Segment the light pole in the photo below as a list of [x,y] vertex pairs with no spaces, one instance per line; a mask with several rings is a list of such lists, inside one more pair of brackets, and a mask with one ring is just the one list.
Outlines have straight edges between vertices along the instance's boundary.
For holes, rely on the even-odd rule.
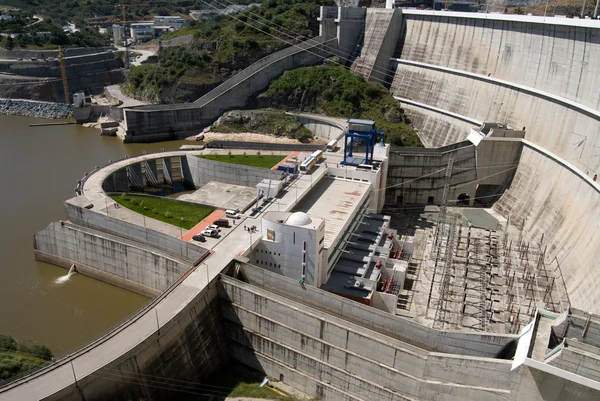
[[210,281],[209,276],[209,269],[208,265],[204,262],[200,264],[203,265],[206,267],[206,268],[207,285],[206,285],[208,289]]

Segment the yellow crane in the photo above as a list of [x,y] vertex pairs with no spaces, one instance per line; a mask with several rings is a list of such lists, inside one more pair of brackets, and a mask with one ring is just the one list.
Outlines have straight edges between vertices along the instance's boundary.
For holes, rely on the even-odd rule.
[[58,58],[60,66],[61,72],[62,81],[64,93],[65,101],[66,104],[70,104],[69,90],[68,86],[68,82],[66,70],[62,48],[63,47],[59,46],[58,53]]

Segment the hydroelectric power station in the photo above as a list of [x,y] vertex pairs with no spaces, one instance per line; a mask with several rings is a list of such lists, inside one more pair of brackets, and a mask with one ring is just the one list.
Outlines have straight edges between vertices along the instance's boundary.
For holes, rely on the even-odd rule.
[[[596,144],[600,138],[600,26],[593,20],[427,11],[321,7],[321,37],[274,57],[268,56],[216,89],[211,96],[193,105],[153,106],[125,109],[120,134],[129,141],[172,137],[209,123],[233,102],[242,102],[286,69],[316,62],[321,56],[334,54],[366,78],[385,82],[413,121],[426,148],[395,148],[376,142],[366,163],[345,163],[347,121],[303,114],[300,119],[319,138],[338,141],[341,150],[319,153],[315,165],[296,176],[283,171],[230,164],[197,157],[217,150],[184,150],[143,155],[112,162],[85,175],[77,186],[77,196],[65,201],[66,221],[52,223],[34,237],[37,258],[155,297],[133,317],[98,340],[40,370],[0,387],[0,400],[97,400],[166,399],[179,390],[190,389],[228,361],[248,366],[316,398],[326,400],[587,400],[599,399],[600,277],[595,264],[600,258],[600,187],[592,177],[600,168]],[[116,206],[108,195],[164,185],[194,188],[187,201],[221,207],[197,226],[187,231]],[[193,242],[192,235],[227,215],[226,209],[237,209],[242,218],[205,243]],[[285,149],[286,163],[298,164],[316,150],[299,147]]]

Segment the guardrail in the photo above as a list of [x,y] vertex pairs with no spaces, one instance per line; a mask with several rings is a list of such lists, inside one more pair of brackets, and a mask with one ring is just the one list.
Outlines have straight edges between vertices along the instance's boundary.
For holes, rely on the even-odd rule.
[[111,165],[125,160],[147,155],[162,153],[179,153],[188,151],[189,150],[174,149],[170,150],[166,150],[162,147],[159,151],[149,152],[143,151],[141,154],[132,156],[128,155],[120,159],[114,160],[109,160],[109,162],[101,166],[96,166],[92,171],[85,173],[81,180],[78,181],[75,191],[77,195],[83,195],[84,193],[83,188],[88,178],[92,175],[100,170],[105,168]]
[[21,381],[30,381],[32,376],[42,374],[46,371],[65,364],[70,363],[76,358],[84,354],[102,343],[118,333],[153,309],[165,298],[199,266],[205,259],[211,255],[211,251],[207,251],[204,256],[195,262],[183,275],[164,291],[136,312],[122,320],[115,326],[99,335],[91,341],[58,359],[39,366],[33,369],[10,378],[0,383],[0,394],[8,386],[13,385],[17,385],[16,382]]

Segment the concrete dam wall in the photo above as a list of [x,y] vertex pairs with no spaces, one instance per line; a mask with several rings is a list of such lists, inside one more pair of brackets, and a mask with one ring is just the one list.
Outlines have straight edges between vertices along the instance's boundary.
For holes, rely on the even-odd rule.
[[549,264],[567,288],[572,305],[596,313],[600,312],[599,275],[594,267],[595,261],[600,260],[600,238],[595,227],[599,216],[600,188],[590,178],[600,170],[600,111],[600,27],[592,26],[590,22],[552,18],[446,13],[405,10],[403,14],[403,35],[395,52],[396,63],[391,91],[399,99],[428,146],[438,146],[466,139],[469,128],[486,121],[510,124],[519,129],[525,127],[526,144],[512,185],[495,207],[516,226],[523,228],[524,238],[547,250],[545,263]]
[[[503,19],[482,18],[476,14],[451,13],[430,15],[426,12],[404,11],[404,35],[396,50],[397,66],[391,90],[394,95],[480,121],[491,121],[511,124],[517,128],[526,127],[527,139],[566,159],[581,168],[593,169],[600,167],[600,158],[592,158],[596,137],[600,137],[600,49],[600,31],[599,27],[561,25],[561,19],[549,19],[544,23],[531,19],[507,16]],[[427,120],[435,120],[440,113],[424,110],[417,112],[413,110],[414,118],[433,129],[424,133],[434,147],[464,139],[469,131],[455,132],[450,136]],[[587,137],[585,143],[578,145]]]
[[[523,366],[511,371],[511,361],[494,358],[515,336],[437,331],[310,286],[302,287],[296,281],[245,263],[240,271],[244,281],[222,275],[222,308],[230,352],[233,359],[262,371],[310,395],[323,400],[528,400],[587,400],[594,393],[575,383]],[[555,386],[563,386],[560,393],[553,393]]]
[[54,222],[34,236],[36,259],[67,268],[74,263],[78,272],[127,289],[152,297],[165,290],[185,274],[190,267],[189,263],[161,253],[141,244],[112,235],[75,225],[68,222]]
[[[153,401],[173,399],[175,395],[184,396],[190,393],[202,393],[206,396],[212,393],[196,383],[201,383],[228,360],[229,354],[223,327],[216,284],[206,288],[186,305],[171,321],[159,323],[159,298],[122,327],[118,328],[99,344],[94,344],[53,365],[51,374],[46,373],[47,379],[46,386],[55,390],[54,394],[43,399],[49,401],[62,400],[85,401],[108,400],[123,401],[142,400]],[[113,355],[112,351],[120,351],[121,355],[114,360],[108,360],[102,353]],[[88,361],[94,360],[106,362],[99,370],[91,369],[95,364]],[[60,388],[66,382],[71,382],[66,388]],[[130,348],[133,342],[136,347]]]

